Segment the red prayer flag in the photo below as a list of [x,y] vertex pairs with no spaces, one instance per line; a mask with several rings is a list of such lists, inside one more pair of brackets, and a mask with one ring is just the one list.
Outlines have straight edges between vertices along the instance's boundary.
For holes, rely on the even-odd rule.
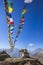
[[21,24],[24,24],[24,19],[23,17],[20,21]]
[[13,22],[9,21],[11,22],[7,22],[8,24],[13,25],[15,23]]

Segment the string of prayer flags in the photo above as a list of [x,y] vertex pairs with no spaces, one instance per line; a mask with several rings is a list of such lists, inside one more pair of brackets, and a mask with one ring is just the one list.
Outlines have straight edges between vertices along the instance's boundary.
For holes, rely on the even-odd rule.
[[7,1],[7,5],[10,7],[14,6],[13,5],[13,2]]
[[[8,40],[11,48],[13,49],[13,41],[12,43],[13,36],[14,24],[14,22],[12,16],[12,12],[14,11],[13,6],[13,2],[10,0],[4,0],[4,4],[6,13],[6,17],[8,26]],[[12,36],[12,40],[11,38]]]

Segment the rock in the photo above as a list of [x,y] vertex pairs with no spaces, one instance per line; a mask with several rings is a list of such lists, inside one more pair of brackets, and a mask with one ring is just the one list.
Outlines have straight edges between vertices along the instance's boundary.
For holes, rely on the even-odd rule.
[[3,62],[8,63],[10,64],[8,65],[43,65],[43,64],[42,64],[37,60],[33,58],[8,58]]

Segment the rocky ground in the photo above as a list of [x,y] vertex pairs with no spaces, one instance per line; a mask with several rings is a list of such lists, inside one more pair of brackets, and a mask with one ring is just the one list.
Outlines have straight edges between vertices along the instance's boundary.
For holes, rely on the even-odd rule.
[[8,58],[3,61],[0,61],[0,65],[43,65],[43,64],[42,64],[38,61],[36,59],[30,58]]

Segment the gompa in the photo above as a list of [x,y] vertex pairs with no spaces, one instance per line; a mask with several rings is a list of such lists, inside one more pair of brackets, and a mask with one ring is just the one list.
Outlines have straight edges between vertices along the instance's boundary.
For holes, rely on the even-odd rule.
[[21,49],[20,52],[20,56],[23,58],[30,58],[29,54],[27,50],[28,49]]

